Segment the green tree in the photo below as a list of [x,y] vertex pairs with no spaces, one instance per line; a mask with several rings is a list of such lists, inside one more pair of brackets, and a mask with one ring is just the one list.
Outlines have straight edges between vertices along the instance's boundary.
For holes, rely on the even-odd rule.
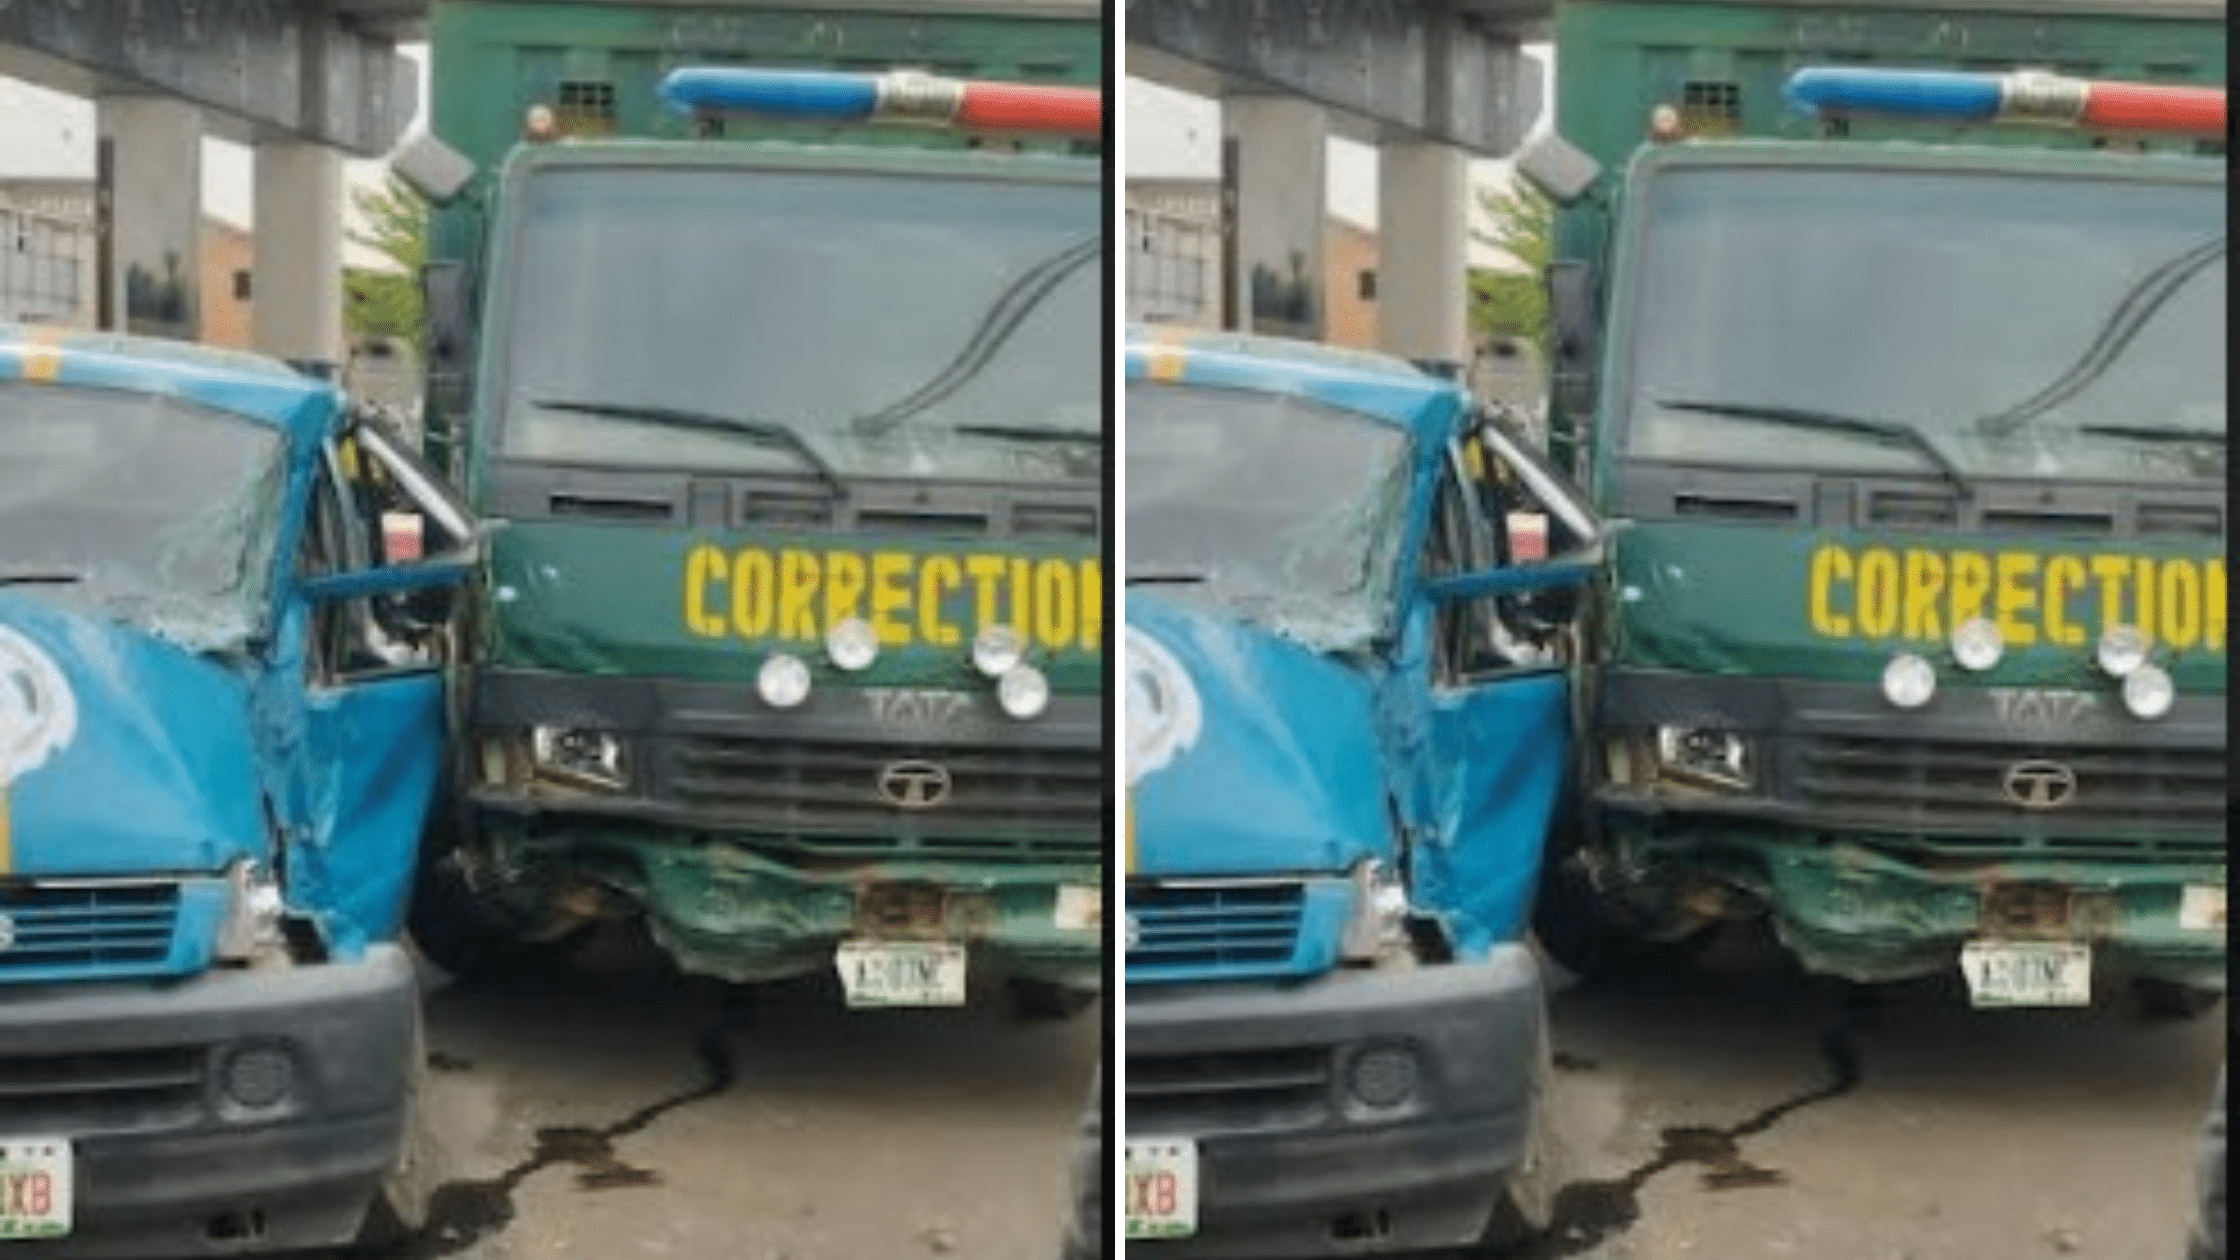
[[1480,242],[1502,250],[1525,268],[1519,272],[1474,267],[1469,274],[1470,323],[1475,337],[1522,337],[1531,340],[1545,356],[1549,329],[1543,276],[1553,253],[1554,204],[1530,186],[1519,181],[1506,190],[1480,193],[1481,204],[1493,221],[1493,230],[1476,234]]
[[378,336],[397,337],[420,349],[423,327],[418,275],[427,255],[428,206],[423,198],[392,174],[381,188],[352,190],[353,205],[368,222],[368,230],[352,233],[352,241],[381,255],[397,269],[344,268],[345,324],[351,339]]

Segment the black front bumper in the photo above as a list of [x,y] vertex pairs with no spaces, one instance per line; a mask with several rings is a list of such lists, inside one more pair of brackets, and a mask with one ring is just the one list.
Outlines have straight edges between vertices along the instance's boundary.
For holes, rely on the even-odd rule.
[[[62,1138],[74,1146],[74,1229],[63,1239],[0,1242],[7,1260],[170,1258],[298,1250],[346,1243],[356,1234],[371,1197],[399,1153],[418,993],[410,958],[396,946],[376,946],[362,960],[266,972],[220,970],[172,985],[45,986],[0,992],[0,1082],[14,1085],[0,1114],[0,1137]],[[278,1104],[252,1111],[230,1101],[220,1081],[228,1054],[247,1044],[285,1047],[294,1065],[293,1090]]]
[[[1486,961],[1399,972],[1338,972],[1295,986],[1131,986],[1127,1002],[1126,1130],[1132,1139],[1191,1138],[1199,1144],[1198,1232],[1187,1239],[1128,1242],[1132,1255],[1219,1260],[1398,1253],[1471,1244],[1480,1237],[1506,1178],[1526,1152],[1534,1061],[1545,1016],[1538,966],[1523,946],[1500,946]],[[1420,1068],[1415,1095],[1396,1107],[1372,1108],[1351,1093],[1347,1075],[1363,1051],[1398,1044],[1414,1049]]]

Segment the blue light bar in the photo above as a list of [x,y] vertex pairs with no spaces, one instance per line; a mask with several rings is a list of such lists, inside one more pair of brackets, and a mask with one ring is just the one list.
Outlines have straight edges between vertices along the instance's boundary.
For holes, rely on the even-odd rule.
[[1904,71],[1835,67],[1801,69],[1790,77],[1783,94],[1795,109],[1810,115],[1859,113],[1920,120],[1976,123],[1993,121],[2000,115],[2006,91],[2003,76],[1949,71]]
[[860,122],[870,118],[879,102],[879,80],[874,76],[846,72],[711,67],[674,69],[663,81],[658,92],[666,105],[681,114],[729,112],[751,113],[814,122]]

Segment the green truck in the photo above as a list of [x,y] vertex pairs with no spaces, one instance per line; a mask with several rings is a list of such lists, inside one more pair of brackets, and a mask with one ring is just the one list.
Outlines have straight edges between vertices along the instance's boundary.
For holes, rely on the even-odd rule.
[[[747,984],[839,968],[850,1005],[962,1005],[969,973],[1002,983],[1026,1014],[1076,1012],[1101,988],[1103,576],[1102,197],[1099,129],[1035,130],[1045,97],[1100,111],[1103,32],[1093,8],[991,16],[962,7],[437,3],[431,7],[432,136],[399,163],[440,205],[430,231],[426,420],[428,449],[493,523],[454,719],[453,809],[431,831],[411,927],[420,946],[446,969],[471,974],[581,939],[599,922],[640,920],[682,969]],[[973,103],[992,86],[1031,118],[991,140]]]
[[1603,601],[1578,814],[1548,864],[1535,926],[1552,954],[1579,971],[1761,915],[1807,969],[1868,983],[1960,970],[1975,1006],[2085,1005],[2125,982],[2152,1012],[2198,1014],[2225,986],[2226,613],[2224,28],[2219,4],[1648,3],[1564,0],[1556,6],[1557,138],[1524,156],[1520,169],[1561,204],[1551,272],[1550,442],[1618,527]]

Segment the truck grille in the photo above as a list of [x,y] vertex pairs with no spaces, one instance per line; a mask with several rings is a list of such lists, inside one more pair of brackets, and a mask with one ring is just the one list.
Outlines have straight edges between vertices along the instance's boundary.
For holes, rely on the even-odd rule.
[[1138,1135],[1248,1133],[1315,1127],[1331,1114],[1332,1051],[1325,1047],[1288,1047],[1280,1049],[1221,1052],[1171,1056],[1129,1056],[1125,1081],[1127,1130]]
[[[920,856],[978,860],[1093,862],[1101,859],[1107,777],[1101,748],[939,747],[809,742],[733,735],[696,735],[675,740],[668,755],[667,776],[671,798],[693,810],[736,818],[739,824],[819,855],[879,857],[906,851]],[[920,809],[897,804],[881,787],[891,768],[917,762],[947,775],[946,797]]]
[[161,966],[170,956],[179,899],[178,888],[170,883],[65,887],[36,886],[0,887],[0,935],[7,943],[0,951],[0,981],[110,976],[144,971]]
[[[2020,851],[2177,859],[2222,857],[2227,773],[2224,750],[2121,747],[2053,748],[2032,745],[1847,736],[1805,739],[1796,762],[1796,787],[1807,806],[1859,819],[1861,824],[1937,833],[1965,828],[1966,840],[1938,838],[1933,845],[1940,851],[1980,850],[2008,855]],[[2074,794],[2056,808],[2025,809],[2009,796],[2006,784],[2010,769],[2031,762],[2050,763],[2074,775]]]
[[1129,979],[1202,978],[1239,973],[1262,973],[1287,970],[1297,948],[1305,900],[1303,886],[1294,883],[1171,887],[1152,885],[1129,888],[1126,905],[1129,927],[1126,955]]
[[206,1051],[197,1047],[166,1048],[28,1055],[0,1054],[0,1115],[11,1130],[24,1133],[61,1133],[75,1136],[164,1130],[194,1121],[204,1109]]

